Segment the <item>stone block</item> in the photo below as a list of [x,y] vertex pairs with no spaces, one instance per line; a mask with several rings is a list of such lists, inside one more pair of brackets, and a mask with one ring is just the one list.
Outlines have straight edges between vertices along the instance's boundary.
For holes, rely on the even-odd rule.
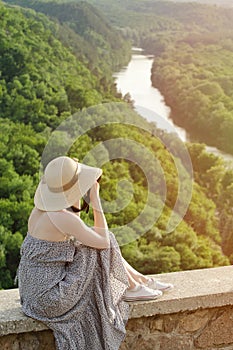
[[153,333],[157,331],[162,331],[163,329],[164,322],[163,317],[160,317],[156,318],[151,318],[149,322],[148,321],[148,326],[151,333]]
[[142,334],[148,334],[149,332],[149,325],[148,327],[149,320],[145,317],[141,318],[135,319],[129,319],[127,323],[126,328],[127,332],[132,332]]
[[176,330],[179,320],[179,313],[178,315],[176,314],[171,314],[173,315],[168,315],[164,316],[164,330],[166,333],[170,333]]
[[212,314],[212,313],[207,310],[200,310],[195,312],[181,315],[178,326],[178,333],[183,334],[188,332],[189,333],[193,333],[202,328],[205,326]]
[[135,349],[154,350],[160,350],[160,343],[158,337],[154,337],[155,336],[151,337],[142,337],[135,339],[136,340],[129,345],[131,345],[129,348],[130,350]]
[[224,345],[233,347],[233,306],[222,310],[218,313],[217,317],[211,320],[208,325],[199,336],[195,339],[195,345],[201,349],[214,348],[218,346]]
[[193,350],[193,340],[191,336],[180,336],[173,334],[171,336],[169,335],[161,335],[157,340],[158,345],[159,343],[159,350]]

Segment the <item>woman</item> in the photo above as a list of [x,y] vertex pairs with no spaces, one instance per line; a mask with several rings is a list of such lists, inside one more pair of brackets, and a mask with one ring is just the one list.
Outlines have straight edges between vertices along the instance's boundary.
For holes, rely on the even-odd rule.
[[[125,326],[128,316],[128,304],[124,301],[157,299],[162,294],[161,290],[171,289],[172,285],[161,283],[142,275],[132,268],[123,258],[113,234],[109,232],[100,201],[98,179],[102,173],[101,169],[90,167],[68,157],[57,157],[47,165],[42,179],[36,191],[34,201],[35,205],[28,222],[28,233],[21,248],[21,259],[18,272],[20,297],[23,310],[26,315],[41,321],[54,331],[57,350],[87,350],[118,349],[125,335]],[[94,228],[87,227],[77,213],[72,212],[70,208],[79,208],[79,201],[88,191],[94,215]]]

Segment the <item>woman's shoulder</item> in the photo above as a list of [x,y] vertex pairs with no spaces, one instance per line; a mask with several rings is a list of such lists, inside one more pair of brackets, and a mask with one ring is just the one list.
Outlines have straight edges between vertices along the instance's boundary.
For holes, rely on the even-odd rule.
[[82,220],[79,217],[75,218],[75,215],[66,210],[63,210],[54,212],[42,211],[34,208],[31,213],[28,223],[28,231],[32,236],[45,239],[54,241],[59,240],[64,240],[64,236],[67,236],[72,228],[72,226],[78,226],[78,220]]
[[68,231],[71,226],[78,226],[83,224],[83,222],[79,215],[77,215],[74,213],[66,209],[63,209],[63,210],[51,212],[46,212],[47,220],[48,221],[54,226],[63,232],[68,229]]
[[44,223],[49,222],[47,223],[55,224],[61,222],[66,223],[69,221],[77,223],[77,221],[81,221],[80,217],[74,213],[66,209],[65,209],[58,211],[42,211],[38,209],[35,206],[32,211],[29,218],[29,226],[31,222],[32,226],[33,225],[37,222],[41,221]]

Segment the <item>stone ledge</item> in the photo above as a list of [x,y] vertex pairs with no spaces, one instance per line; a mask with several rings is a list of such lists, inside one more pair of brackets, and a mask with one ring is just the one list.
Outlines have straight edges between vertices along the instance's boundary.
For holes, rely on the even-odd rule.
[[[229,305],[233,305],[233,266],[228,266],[209,269],[196,270],[179,272],[157,275],[153,275],[163,281],[167,281],[172,282],[175,286],[174,290],[164,295],[159,299],[155,301],[131,303],[130,319],[160,315],[166,315],[175,313],[200,309],[207,309],[225,306]],[[11,334],[16,334],[28,332],[48,330],[48,328],[42,323],[25,316],[21,310],[19,299],[18,289],[0,291],[0,336]]]

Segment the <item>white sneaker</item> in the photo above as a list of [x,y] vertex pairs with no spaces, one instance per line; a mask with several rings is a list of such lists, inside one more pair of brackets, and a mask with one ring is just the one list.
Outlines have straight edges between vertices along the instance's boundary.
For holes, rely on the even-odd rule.
[[147,283],[146,286],[150,288],[151,289],[158,290],[164,292],[170,291],[170,290],[174,288],[174,285],[170,283],[168,283],[162,282],[158,280],[153,279],[155,278],[150,278]]
[[152,300],[156,299],[161,296],[162,296],[162,292],[158,290],[153,290],[144,285],[140,284],[135,287],[135,288],[127,290],[123,298],[126,301],[139,301]]

